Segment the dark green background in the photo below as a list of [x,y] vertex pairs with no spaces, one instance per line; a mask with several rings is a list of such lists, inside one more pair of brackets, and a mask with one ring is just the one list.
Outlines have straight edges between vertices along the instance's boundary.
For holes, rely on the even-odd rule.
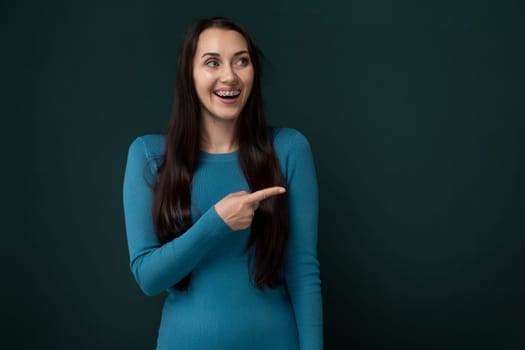
[[6,1],[1,6],[2,66],[3,195],[2,272],[2,342],[17,342],[17,349],[153,349],[163,297],[149,298],[140,293],[129,271],[121,198],[122,179],[128,145],[137,135],[164,131],[171,104],[177,49],[186,27],[196,18],[223,14],[244,23],[266,55],[264,91],[270,123],[299,129],[310,139],[317,165],[321,197],[321,215],[319,249],[323,281],[326,349],[516,349],[525,347],[525,257],[524,250],[525,146],[525,6],[523,1],[369,1],[256,2],[178,1],[152,2],[138,1],[43,2]]

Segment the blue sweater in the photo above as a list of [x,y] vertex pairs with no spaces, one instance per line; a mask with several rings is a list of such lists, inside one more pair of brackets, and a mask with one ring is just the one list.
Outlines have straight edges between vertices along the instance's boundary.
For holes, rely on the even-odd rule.
[[[309,144],[306,138],[295,129],[274,129],[274,145],[286,183],[289,200],[290,220],[290,238],[284,272],[285,286],[261,291],[253,287],[249,277],[247,256],[243,252],[250,230],[233,231],[220,219],[213,205],[228,194],[242,190],[250,191],[237,160],[238,152],[223,154],[202,153],[192,183],[192,208],[193,226],[181,236],[161,246],[156,237],[151,217],[152,191],[149,183],[164,155],[165,137],[161,135],[148,135],[137,138],[130,146],[124,181],[123,194],[125,218],[131,270],[140,288],[148,295],[156,295],[164,291],[169,292],[163,307],[156,349],[227,350],[322,350],[322,310],[319,265],[317,257],[318,195],[315,169]],[[192,277],[188,291],[176,291],[172,286],[191,271]]]

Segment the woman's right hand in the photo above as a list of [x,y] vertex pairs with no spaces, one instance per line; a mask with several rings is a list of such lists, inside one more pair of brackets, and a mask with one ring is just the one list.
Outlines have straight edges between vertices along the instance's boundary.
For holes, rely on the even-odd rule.
[[231,229],[236,231],[245,229],[250,227],[252,221],[256,210],[258,209],[260,202],[272,196],[278,195],[286,192],[285,187],[276,186],[267,188],[251,193],[243,191],[232,193],[226,196],[218,202],[214,206],[217,213],[221,218]]

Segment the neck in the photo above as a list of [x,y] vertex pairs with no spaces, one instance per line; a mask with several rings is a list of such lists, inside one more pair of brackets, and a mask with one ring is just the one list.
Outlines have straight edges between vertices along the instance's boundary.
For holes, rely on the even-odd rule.
[[230,153],[238,149],[238,144],[236,136],[236,120],[216,120],[208,118],[203,118],[201,133],[201,150],[210,153]]

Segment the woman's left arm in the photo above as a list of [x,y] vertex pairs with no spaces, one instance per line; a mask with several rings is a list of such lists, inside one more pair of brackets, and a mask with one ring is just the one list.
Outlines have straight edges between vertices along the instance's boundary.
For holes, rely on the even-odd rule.
[[291,141],[287,163],[287,190],[289,198],[290,224],[290,235],[287,260],[285,270],[285,280],[293,307],[298,331],[300,350],[321,350],[323,346],[323,318],[319,262],[317,257],[318,215],[318,191],[316,174],[311,150],[307,139],[301,134],[297,132]]

